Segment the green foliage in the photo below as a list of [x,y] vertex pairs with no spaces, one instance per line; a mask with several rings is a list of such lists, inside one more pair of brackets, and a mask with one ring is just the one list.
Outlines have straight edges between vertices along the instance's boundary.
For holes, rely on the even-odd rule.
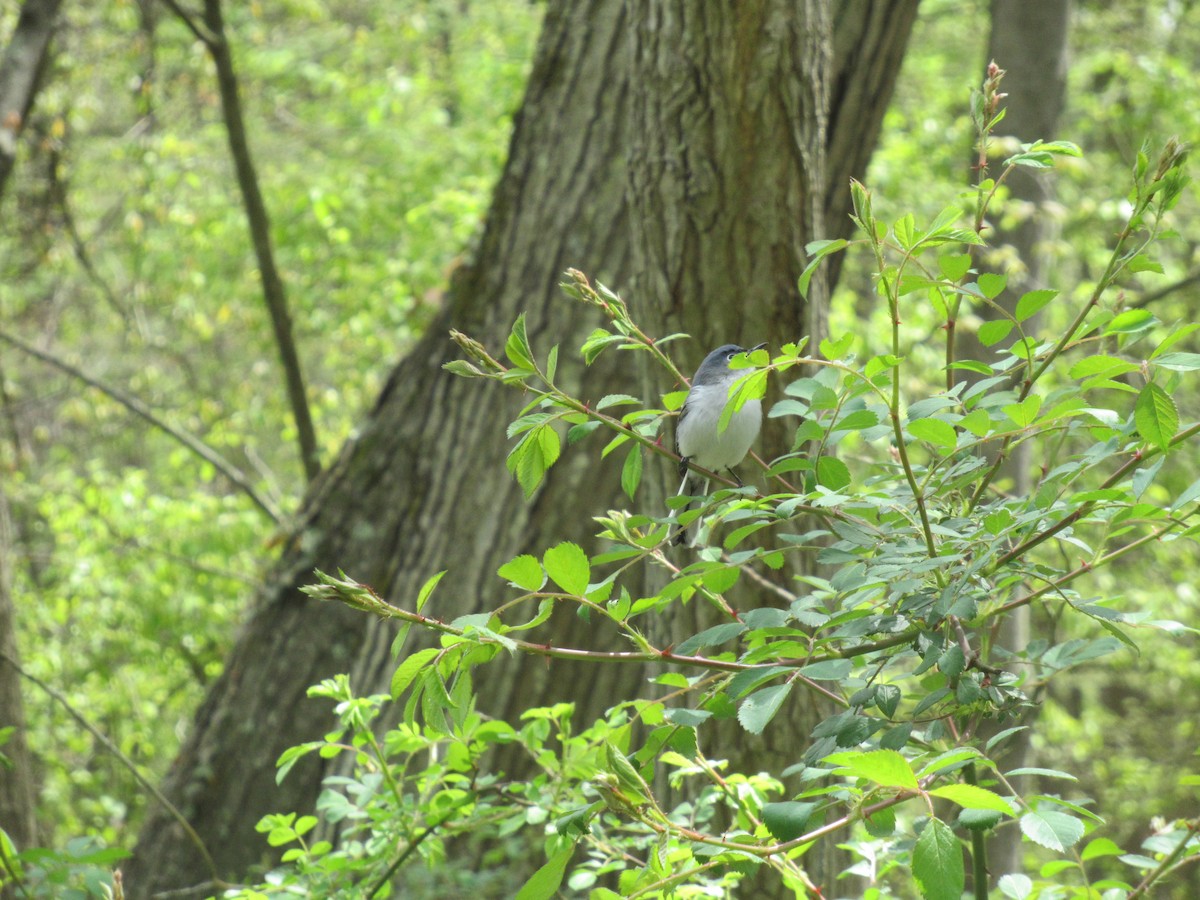
[[[4,329],[127,391],[249,473],[255,488],[290,512],[303,492],[286,398],[236,190],[210,60],[166,6],[114,1],[63,5],[61,29],[0,210],[0,317]],[[398,353],[421,333],[440,303],[448,276],[479,229],[503,160],[540,16],[538,6],[481,0],[464,16],[447,0],[403,4],[318,3],[224,4],[248,127],[286,286],[322,449],[330,458],[375,397]],[[0,476],[12,510],[17,539],[14,590],[21,651],[28,668],[58,688],[154,780],[164,773],[207,686],[219,675],[236,626],[274,552],[276,528],[206,464],[98,393],[6,348],[0,373]],[[31,747],[39,763],[41,840],[61,850],[82,833],[107,846],[131,846],[147,799],[126,770],[54,705],[28,690]],[[5,5],[2,34],[10,35],[17,6]]]
[[[727,889],[763,865],[800,895],[813,893],[804,855],[825,841],[839,841],[876,861],[873,896],[911,896],[958,898],[966,885],[965,850],[981,871],[987,831],[1016,826],[1032,848],[1044,848],[1039,880],[1009,872],[1001,892],[1030,897],[1088,897],[1101,884],[1121,897],[1137,895],[1200,853],[1195,821],[1180,822],[1149,858],[1123,853],[1124,876],[1091,883],[1088,864],[1122,852],[1098,832],[1106,823],[1064,771],[1004,767],[998,753],[1015,728],[984,739],[981,726],[1037,704],[1040,687],[1062,673],[1139,644],[1144,629],[1195,633],[1177,622],[1156,620],[1095,589],[1095,574],[1135,558],[1145,547],[1194,538],[1197,491],[1178,504],[1151,491],[1164,468],[1195,442],[1200,424],[1182,421],[1171,397],[1193,362],[1166,353],[1184,331],[1108,306],[1110,289],[1152,246],[1183,185],[1181,148],[1170,142],[1156,163],[1138,166],[1128,214],[1100,278],[1078,303],[1051,291],[1027,293],[996,340],[999,361],[956,360],[949,326],[944,365],[929,372],[905,354],[907,307],[926,303],[949,324],[961,309],[993,302],[1005,278],[976,272],[977,238],[1003,172],[925,224],[910,214],[884,226],[865,187],[852,188],[859,241],[876,261],[876,287],[893,323],[885,352],[858,354],[854,337],[824,340],[818,357],[791,343],[758,358],[730,396],[728,410],[749,390],[760,396],[766,376],[789,378],[769,415],[798,421],[792,451],[764,464],[765,491],[733,486],[716,490],[698,511],[710,540],[690,560],[671,560],[667,511],[598,516],[610,547],[591,558],[570,542],[507,562],[499,573],[517,593],[488,613],[447,623],[389,604],[346,576],[324,577],[309,592],[441,633],[440,646],[414,653],[399,666],[394,694],[405,700],[405,728],[451,731],[474,711],[464,679],[500,651],[618,664],[607,653],[561,648],[527,635],[564,603],[609,620],[630,642],[621,658],[663,665],[659,695],[627,698],[589,731],[585,751],[526,746],[560,781],[512,782],[551,791],[553,824],[542,824],[547,862],[526,881],[521,896],[551,896],[561,885],[596,896],[648,897]],[[502,364],[480,344],[456,334],[468,358],[451,370],[516,386],[532,397],[509,431],[517,446],[545,446],[528,435],[541,428],[553,435],[553,451],[511,468],[528,494],[560,456],[559,428],[608,431],[609,444],[673,458],[661,437],[673,404],[646,408],[625,397],[590,407],[562,390],[554,380],[557,347],[542,359],[517,321]],[[751,776],[700,751],[722,737],[721,721],[735,719],[751,740],[798,714],[801,695],[823,710],[787,770]],[[642,354],[675,378],[679,372],[615,294],[572,271],[565,290],[610,318],[580,349],[586,362],[612,346]],[[1074,620],[1084,636],[1005,647],[998,625],[1030,604]],[[642,619],[698,597],[717,612],[718,624],[660,647],[648,640]],[[1004,459],[1022,442],[1037,447],[1038,476],[1027,495],[997,487]],[[664,570],[668,581],[656,595],[634,599],[622,579],[645,565]],[[1032,144],[1005,166],[1047,165],[1071,144]],[[735,608],[731,588],[750,579],[763,585],[786,572],[788,581]],[[1030,316],[1063,305],[1067,328],[1041,332]],[[667,807],[664,780],[691,799]],[[810,248],[816,260],[843,247],[823,243]],[[1113,381],[1137,371],[1141,386]],[[1018,789],[1022,775],[1041,780]]]

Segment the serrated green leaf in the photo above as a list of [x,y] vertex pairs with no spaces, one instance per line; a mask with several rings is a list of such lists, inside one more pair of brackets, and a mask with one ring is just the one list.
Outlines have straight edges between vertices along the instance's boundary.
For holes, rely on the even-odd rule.
[[1070,378],[1079,380],[1096,376],[1102,376],[1110,378],[1138,370],[1141,366],[1128,360],[1105,355],[1094,355],[1082,359],[1073,364],[1069,371]]
[[530,591],[536,591],[541,589],[545,582],[545,574],[540,563],[532,555],[524,554],[511,560],[500,567],[497,574],[523,590]]
[[1042,846],[1060,853],[1065,852],[1077,843],[1084,835],[1084,825],[1082,821],[1065,813],[1054,810],[1028,812],[1019,819],[1021,830],[1029,839]]
[[813,241],[806,245],[806,250],[812,257],[798,280],[798,287],[802,296],[807,298],[809,285],[813,276],[822,259],[827,255],[842,249],[849,244],[844,238],[835,240]]
[[962,848],[948,825],[933,817],[928,821],[915,842],[912,853],[912,874],[926,900],[960,900],[965,886],[965,877]]
[[1008,815],[1014,814],[1011,805],[1003,798],[994,792],[978,786],[969,784],[948,784],[929,791],[931,795],[947,799],[965,808],[994,810]]
[[943,275],[948,281],[957,282],[967,274],[971,265],[971,257],[967,254],[958,254],[939,258],[939,267]]
[[799,670],[800,674],[811,680],[839,681],[847,677],[853,669],[853,662],[848,659],[832,659],[809,664]]
[[719,645],[740,635],[747,630],[747,626],[739,622],[731,622],[713,626],[681,642],[674,651],[680,655],[689,656],[706,647]]
[[1179,425],[1179,416],[1174,402],[1164,389],[1152,381],[1142,389],[1135,404],[1134,415],[1135,425],[1140,436],[1148,442],[1164,450],[1168,449]]
[[1025,900],[1031,895],[1033,888],[1033,882],[1029,877],[1019,873],[1013,873],[1002,876],[998,881],[997,886],[1003,895],[1011,900]]
[[1007,282],[1006,276],[993,273],[984,273],[979,276],[977,281],[979,289],[983,295],[989,299],[993,299],[1003,292],[1006,286]]
[[511,362],[516,366],[527,369],[536,369],[528,340],[525,321],[525,314],[523,313],[516,318],[505,347],[505,352]]
[[430,661],[437,657],[441,650],[435,647],[420,650],[406,657],[394,673],[391,683],[391,697],[396,700],[404,692]]
[[804,834],[807,824],[818,804],[814,802],[784,801],[767,803],[763,805],[761,814],[763,822],[776,840],[782,842],[794,840]]
[[1115,842],[1110,839],[1101,837],[1090,841],[1081,853],[1081,860],[1086,861],[1099,857],[1120,855],[1125,852]]
[[851,483],[851,475],[849,469],[842,461],[830,456],[821,456],[817,462],[817,482],[822,486],[837,492]]
[[420,613],[437,585],[445,574],[447,570],[442,570],[428,579],[423,585],[420,590],[416,602],[416,612]]
[[635,443],[631,448],[622,467],[621,480],[622,489],[631,500],[634,498],[642,476],[643,469],[642,444]]
[[761,689],[747,696],[739,706],[737,715],[739,721],[746,730],[754,734],[761,734],[767,725],[776,714],[791,690],[792,681],[779,685],[775,685]]
[[1140,308],[1125,310],[1113,318],[1104,329],[1104,334],[1111,334],[1122,333],[1127,334],[1139,332],[1148,329],[1157,323],[1157,319],[1148,310]]
[[543,557],[543,566],[550,579],[566,593],[581,596],[585,593],[590,580],[590,563],[588,557],[579,546],[571,542],[563,542],[546,551]]
[[1042,289],[1028,292],[1021,296],[1016,306],[1015,315],[1016,319],[1022,322],[1036,314],[1058,295],[1058,291]]
[[957,437],[954,427],[939,419],[926,418],[908,421],[906,428],[911,435],[919,440],[925,441],[935,446],[950,449],[954,449],[957,443]]
[[894,750],[875,750],[865,752],[855,751],[836,753],[825,758],[825,762],[830,763],[838,767],[836,774],[862,778],[882,786],[899,788],[914,791],[918,789],[918,782],[907,760],[899,753]]
[[990,347],[1007,337],[1013,327],[1013,323],[1007,319],[997,319],[983,322],[978,329],[977,336],[981,344],[986,347]]
[[554,855],[548,862],[538,869],[518,891],[514,900],[549,900],[556,896],[562,883],[566,868],[575,851],[575,845],[571,844]]

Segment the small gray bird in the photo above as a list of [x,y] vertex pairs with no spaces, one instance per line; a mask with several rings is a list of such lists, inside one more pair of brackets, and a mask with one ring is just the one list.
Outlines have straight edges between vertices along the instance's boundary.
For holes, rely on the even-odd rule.
[[[757,399],[749,400],[733,415],[724,431],[718,430],[719,420],[729,398],[730,388],[747,370],[731,370],[728,363],[735,355],[761,349],[766,344],[760,344],[748,351],[736,345],[726,344],[710,352],[696,372],[679,416],[675,431],[675,452],[682,457],[680,472],[683,479],[678,494],[693,497],[707,494],[709,480],[688,468],[689,462],[715,472],[726,470],[741,484],[732,468],[744,459],[760,430],[762,418],[761,402]],[[673,543],[684,544],[687,529],[683,528],[674,536]],[[692,502],[672,513],[672,519],[691,508]]]

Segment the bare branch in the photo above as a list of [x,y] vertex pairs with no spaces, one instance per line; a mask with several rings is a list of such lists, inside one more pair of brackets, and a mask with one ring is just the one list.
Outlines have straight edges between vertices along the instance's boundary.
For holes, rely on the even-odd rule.
[[194,435],[161,419],[150,408],[135,397],[98,380],[51,354],[27,344],[0,329],[0,339],[29,355],[40,360],[81,381],[109,397],[152,425],[170,436],[215,468],[245,494],[277,524],[283,524],[283,514],[271,501],[260,493],[239,469]]
[[1130,308],[1144,308],[1167,297],[1176,292],[1187,288],[1200,281],[1200,269],[1195,269],[1180,279],[1169,284],[1143,294],[1131,303],[1126,305]]
[[225,35],[220,0],[205,0],[205,23],[212,38],[205,43],[215,66],[226,131],[259,270],[264,299],[268,308],[285,377],[287,392],[295,423],[302,462],[307,480],[311,482],[321,472],[320,457],[299,356],[295,343],[283,281],[274,260],[269,217],[261,192],[247,137],[231,50]]
[[33,683],[61,705],[70,716],[74,719],[122,763],[138,782],[165,808],[181,827],[197,849],[211,875],[213,884],[224,886],[218,875],[215,863],[205,844],[176,806],[156,787],[142,773],[135,763],[68,701],[60,692],[25,669],[14,659],[1,650],[0,657],[17,671],[20,675]]
[[210,49],[217,38],[212,35],[200,25],[199,21],[194,18],[192,14],[183,9],[175,0],[160,0],[171,12],[175,14],[200,42]]

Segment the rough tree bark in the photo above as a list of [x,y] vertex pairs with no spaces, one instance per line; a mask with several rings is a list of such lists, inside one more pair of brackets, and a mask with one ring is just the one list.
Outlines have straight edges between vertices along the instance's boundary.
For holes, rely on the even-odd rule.
[[[12,532],[6,495],[0,486],[0,655],[0,728],[13,727],[14,731],[0,750],[12,764],[0,780],[0,823],[19,850],[34,844],[36,835],[34,774],[25,732],[25,717],[20,678],[14,666],[6,664],[4,657],[16,662],[18,655],[15,633],[15,614],[11,593]],[[56,24],[61,0],[25,0],[10,40],[0,60],[0,199],[15,162],[18,139],[34,101]]]
[[[591,515],[622,504],[616,460],[599,464],[587,450],[566,454],[531,501],[523,500],[504,468],[504,428],[519,401],[488,386],[447,376],[439,367],[458,353],[444,335],[451,326],[499,346],[514,317],[524,310],[536,351],[564,344],[558,379],[595,399],[610,391],[637,392],[639,376],[603,360],[585,374],[567,353],[598,323],[591,309],[567,301],[556,285],[569,265],[624,291],[639,318],[699,335],[687,362],[693,364],[711,342],[759,334],[780,340],[798,336],[806,319],[795,289],[806,241],[848,230],[845,172],[863,172],[897,69],[857,64],[861,59],[898,61],[915,15],[916,2],[852,2],[862,15],[839,19],[835,43],[855,51],[834,59],[828,48],[829,0],[698,5],[686,0],[554,0],[550,5],[506,163],[476,258],[456,274],[438,322],[396,369],[357,435],[310,490],[297,528],[164,785],[216,856],[221,876],[236,877],[265,855],[253,823],[267,811],[311,808],[323,776],[315,759],[276,788],[273,763],[283,749],[319,734],[328,721],[326,709],[305,699],[306,687],[334,673],[349,671],[356,691],[375,692],[391,677],[390,627],[339,607],[315,606],[298,593],[315,568],[342,569],[397,602],[408,604],[425,577],[449,569],[430,607],[449,617],[490,607],[499,593],[495,570],[510,557],[568,539],[595,547]],[[641,671],[520,663],[488,671],[486,708],[501,717],[562,696],[577,701],[579,721],[589,721],[640,684]],[[151,811],[126,874],[126,894],[136,898],[209,880],[195,852],[163,814]],[[609,637],[566,615],[552,637],[557,643],[594,646]],[[842,147],[848,159],[835,184],[815,161],[827,145]],[[825,85],[842,85],[834,95],[854,107],[828,112]],[[821,128],[821,120],[838,123],[836,135]],[[832,227],[818,235],[822,216]]]
[[11,39],[0,61],[0,197],[14,165],[17,149],[17,141],[33,103],[54,31],[61,0],[25,0]]
[[0,752],[9,760],[0,779],[0,824],[19,851],[34,846],[36,838],[35,800],[36,792],[32,758],[26,738],[26,724],[20,675],[13,663],[20,664],[15,635],[15,612],[12,600],[11,583],[14,542],[7,497],[0,485],[0,728],[14,728],[7,741],[0,745]]
[[[1023,142],[1055,139],[1064,104],[1067,71],[1070,0],[992,0],[988,58],[1007,71],[1001,90],[1007,93],[1006,116],[997,128],[997,136],[1012,136]],[[1012,204],[1020,204],[1020,213],[1006,229],[997,221],[985,236],[992,248],[983,265],[1008,276],[1007,289],[995,299],[1002,308],[1013,312],[1022,293],[1046,286],[1049,258],[1042,245],[1052,236],[1053,220],[1046,209],[1056,198],[1052,176],[1019,166],[1007,179]],[[997,830],[988,844],[988,867],[994,881],[1006,873],[1021,871],[1021,834],[1016,828]],[[1004,620],[998,643],[1016,653],[1025,649],[1031,639],[1030,609],[1024,606]],[[1004,469],[1018,494],[1031,490],[1031,463],[1028,444],[1020,446]],[[1031,731],[1026,730],[1013,737],[1006,745],[1004,764],[1009,769],[1031,765]],[[989,361],[993,353],[980,345],[974,332],[960,333],[959,357]],[[977,312],[984,319],[1000,316],[997,311],[987,306]],[[1013,726],[1012,720],[994,724],[996,730]]]

